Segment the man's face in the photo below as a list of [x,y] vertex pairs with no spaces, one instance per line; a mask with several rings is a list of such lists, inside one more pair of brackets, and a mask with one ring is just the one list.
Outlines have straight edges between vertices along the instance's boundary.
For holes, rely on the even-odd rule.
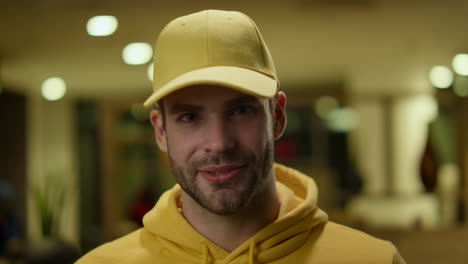
[[266,99],[260,99],[228,88],[211,86],[198,86],[179,90],[169,95],[164,98],[165,126],[160,112],[152,112],[152,122],[155,128],[158,145],[161,149],[169,153],[171,168],[176,180],[185,192],[189,195],[199,204],[215,214],[224,215],[233,214],[246,207],[258,193],[262,191],[266,179],[271,176],[274,140],[277,136],[275,131],[271,112]]

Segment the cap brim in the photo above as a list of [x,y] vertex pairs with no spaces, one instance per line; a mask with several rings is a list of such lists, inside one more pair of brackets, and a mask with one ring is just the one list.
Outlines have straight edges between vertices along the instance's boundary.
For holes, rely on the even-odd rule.
[[144,106],[148,108],[167,95],[179,89],[190,86],[202,84],[223,86],[230,88],[259,97],[269,98],[274,96],[279,86],[279,84],[277,80],[265,74],[249,69],[239,67],[225,66],[214,66],[195,70],[188,72],[172,80],[157,90],[144,102]]

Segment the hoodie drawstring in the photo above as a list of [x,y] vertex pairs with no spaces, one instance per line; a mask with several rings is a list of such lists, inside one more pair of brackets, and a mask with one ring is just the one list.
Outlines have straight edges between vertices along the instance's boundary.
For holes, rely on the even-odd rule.
[[249,251],[249,264],[255,264],[255,242],[253,239],[250,244]]
[[202,250],[203,258],[202,256],[203,264],[209,264],[208,246],[203,242],[201,243],[202,245]]

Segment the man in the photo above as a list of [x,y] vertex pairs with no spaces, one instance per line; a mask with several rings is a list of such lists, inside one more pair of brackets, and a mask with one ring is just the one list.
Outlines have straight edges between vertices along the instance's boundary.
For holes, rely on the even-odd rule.
[[178,184],[162,196],[155,206],[144,218],[144,227],[122,238],[104,245],[85,256],[77,263],[404,263],[393,245],[340,225],[327,221],[327,215],[317,207],[317,189],[312,179],[292,169],[273,163],[274,140],[281,136],[286,126],[286,95],[278,89],[279,85],[270,53],[254,22],[243,13],[212,10],[208,10],[175,19],[163,29],[156,44],[155,53],[154,92],[145,103],[145,107],[157,104],[158,108],[150,113],[158,147],[169,154],[172,172]]

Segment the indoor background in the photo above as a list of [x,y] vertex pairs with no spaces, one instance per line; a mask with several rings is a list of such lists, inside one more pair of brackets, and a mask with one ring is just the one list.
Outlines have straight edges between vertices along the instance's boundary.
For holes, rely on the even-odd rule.
[[[141,105],[152,89],[151,59],[152,47],[160,31],[173,18],[206,9],[238,10],[247,14],[256,22],[273,56],[282,89],[288,96],[288,127],[284,136],[276,145],[276,160],[306,172],[317,182],[319,189],[319,206],[326,210],[331,220],[351,226],[393,242],[408,263],[466,263],[468,238],[468,66],[467,1],[336,0],[247,1],[67,0],[0,0],[0,263],[53,263],[43,260],[47,252],[64,251],[63,264],[97,246],[140,227],[142,215],[149,210],[160,195],[174,184],[166,156],[157,150],[146,109]],[[92,29],[93,21],[99,26]]]

